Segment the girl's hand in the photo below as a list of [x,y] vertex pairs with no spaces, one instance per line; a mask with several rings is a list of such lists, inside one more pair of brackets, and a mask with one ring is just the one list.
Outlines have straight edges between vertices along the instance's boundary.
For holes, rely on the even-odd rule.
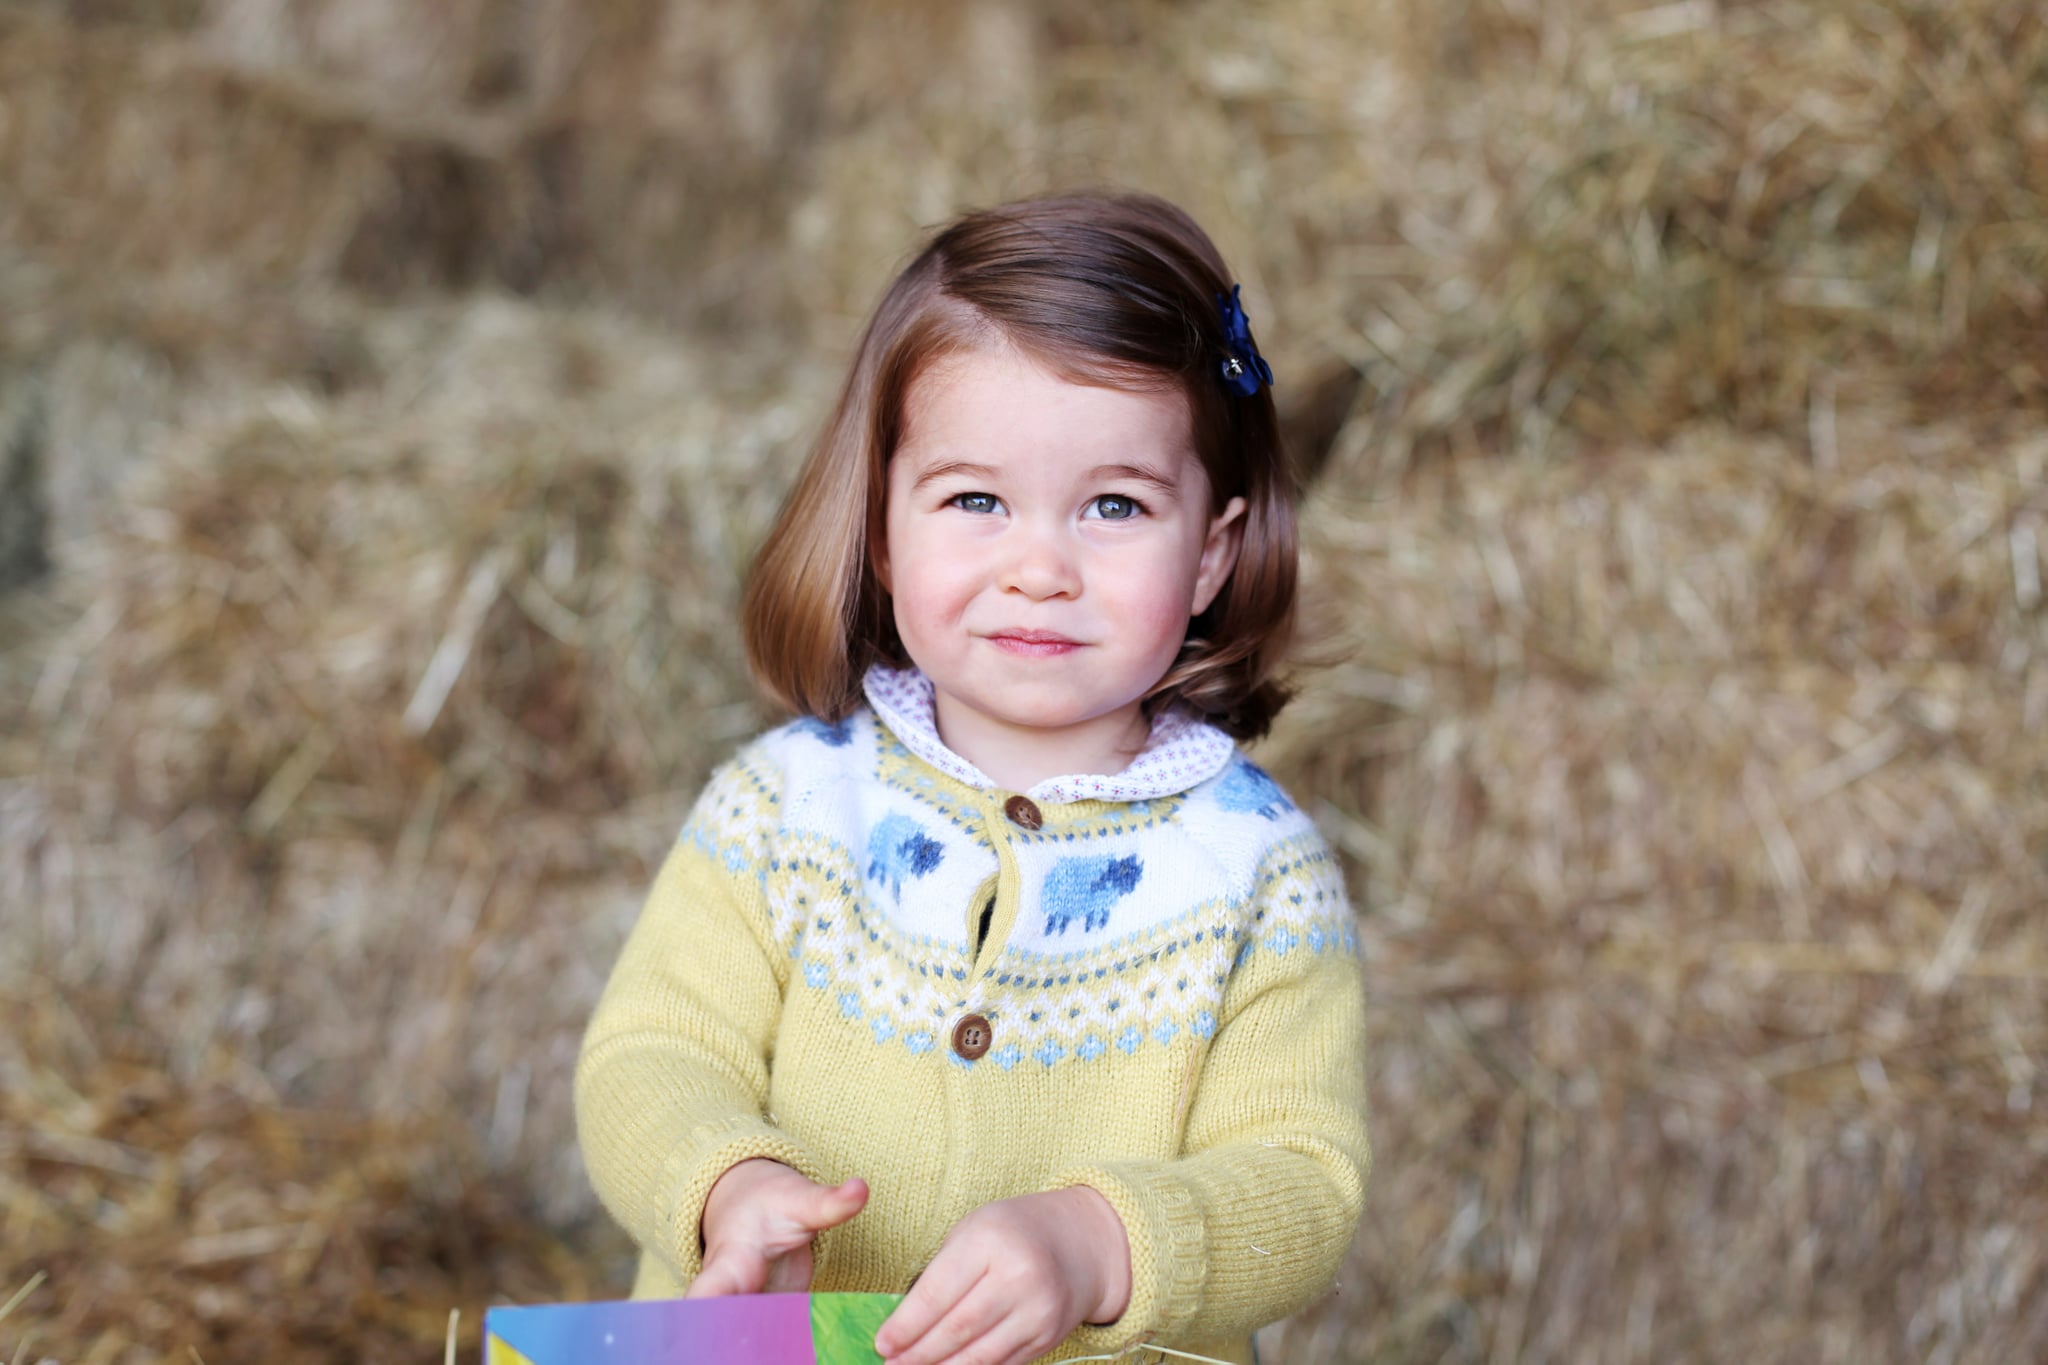
[[1080,1186],[999,1201],[982,1206],[955,1225],[938,1253],[876,1336],[876,1349],[893,1365],[1018,1365],[1049,1351],[1081,1322],[1113,1322],[1129,1303],[1130,1275],[1128,1242],[1119,1216],[1099,1192]]
[[847,1222],[865,1206],[869,1191],[864,1181],[851,1179],[836,1187],[821,1186],[780,1162],[758,1157],[737,1163],[718,1179],[707,1198],[702,1223],[705,1254],[700,1272],[688,1287],[687,1298],[763,1292],[803,1292],[809,1289],[813,1266],[812,1240],[817,1232]]

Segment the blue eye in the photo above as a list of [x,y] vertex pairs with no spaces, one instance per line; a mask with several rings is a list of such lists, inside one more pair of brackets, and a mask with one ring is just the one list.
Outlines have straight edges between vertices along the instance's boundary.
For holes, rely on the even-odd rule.
[[1000,505],[999,501],[994,495],[978,492],[970,492],[957,495],[950,500],[951,505],[972,513],[990,514],[998,510]]
[[1095,516],[1107,520],[1125,520],[1135,518],[1143,509],[1134,499],[1118,495],[1102,495],[1093,500],[1090,506]]

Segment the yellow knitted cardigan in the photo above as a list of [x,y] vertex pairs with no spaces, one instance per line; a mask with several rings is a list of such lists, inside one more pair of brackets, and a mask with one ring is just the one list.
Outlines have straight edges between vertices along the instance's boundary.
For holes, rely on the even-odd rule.
[[[588,1028],[575,1079],[581,1151],[598,1194],[643,1251],[634,1297],[679,1296],[701,1266],[700,1219],[711,1184],[738,1160],[771,1157],[826,1185],[860,1175],[872,1189],[864,1212],[816,1239],[814,1290],[903,1292],[961,1217],[987,1201],[1078,1184],[1096,1188],[1122,1217],[1131,1252],[1131,1299],[1116,1323],[1078,1327],[1045,1361],[1157,1343],[1232,1361],[1248,1361],[1250,1332],[1311,1302],[1331,1281],[1357,1227],[1370,1163],[1364,1108],[1362,1001],[1353,922],[1333,860],[1306,818],[1226,741],[1164,766],[1163,793],[1143,800],[1061,799],[1058,783],[1033,789],[1034,801],[941,771],[919,754],[947,760],[927,717],[890,711],[894,731],[867,709],[834,727],[803,720],[760,738],[715,774],[661,870]],[[958,1044],[960,1019],[985,1020],[986,1035]],[[979,953],[973,942],[990,896],[995,907]]]

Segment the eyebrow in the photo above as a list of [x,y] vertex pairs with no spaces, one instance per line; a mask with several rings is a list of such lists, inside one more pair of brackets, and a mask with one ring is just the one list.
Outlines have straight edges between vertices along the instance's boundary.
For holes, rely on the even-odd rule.
[[1147,466],[1124,463],[1115,463],[1096,466],[1088,472],[1091,479],[1109,479],[1120,478],[1144,484],[1169,495],[1178,495],[1180,488],[1176,481]]
[[[1177,495],[1180,490],[1177,482],[1146,466],[1126,463],[1111,463],[1095,466],[1087,472],[1089,480],[1124,479],[1143,484],[1169,495]],[[945,479],[957,477],[993,479],[998,471],[987,465],[964,461],[947,461],[932,466],[919,474],[912,486],[915,490]]]
[[912,486],[913,492],[930,484],[952,477],[961,476],[973,478],[992,479],[997,473],[992,467],[976,463],[960,461],[947,461],[935,465],[925,470],[917,477]]

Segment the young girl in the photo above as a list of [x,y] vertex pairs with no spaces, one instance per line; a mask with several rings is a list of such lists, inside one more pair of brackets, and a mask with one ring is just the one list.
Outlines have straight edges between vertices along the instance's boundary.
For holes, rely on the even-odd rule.
[[1291,489],[1262,361],[1219,253],[1187,215],[1155,198],[1082,196],[1022,202],[967,216],[942,232],[892,284],[865,333],[836,409],[754,566],[743,623],[755,673],[800,719],[756,740],[715,773],[668,858],[591,1022],[576,1076],[580,1140],[598,1194],[643,1250],[635,1297],[786,1291],[907,1291],[876,1343],[891,1365],[994,1365],[1117,1354],[1145,1343],[1242,1363],[1254,1328],[1303,1306],[1328,1286],[1358,1224],[1368,1168],[1356,938],[1337,867],[1308,820],[1232,742],[1262,734],[1286,697],[1272,677],[1291,627],[1296,570]]

